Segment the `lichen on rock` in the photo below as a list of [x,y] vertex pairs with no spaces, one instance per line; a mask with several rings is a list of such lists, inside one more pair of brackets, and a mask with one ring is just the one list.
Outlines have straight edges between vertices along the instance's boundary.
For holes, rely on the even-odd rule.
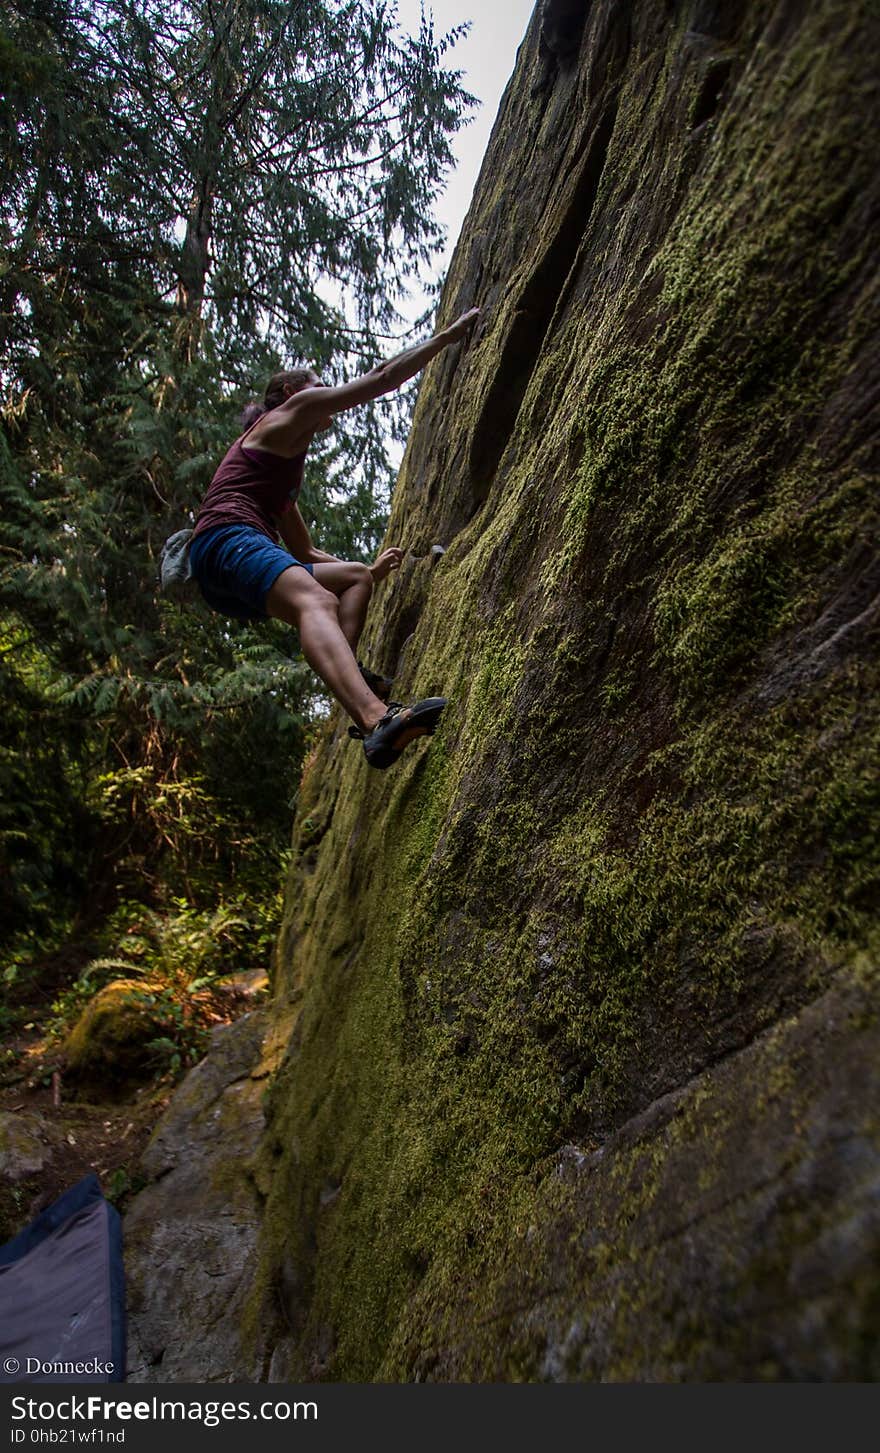
[[0,1112],[0,1243],[10,1239],[21,1230],[40,1194],[42,1173],[52,1157],[60,1137],[58,1130],[38,1115],[31,1113]]

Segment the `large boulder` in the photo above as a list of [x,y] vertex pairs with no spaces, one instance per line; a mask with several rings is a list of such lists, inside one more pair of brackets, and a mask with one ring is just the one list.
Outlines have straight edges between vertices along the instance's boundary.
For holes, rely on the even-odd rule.
[[471,343],[445,351],[425,372],[387,536],[407,552],[400,572],[374,599],[362,650],[404,701],[441,693],[450,700],[433,741],[409,747],[391,773],[370,773],[335,716],[302,781],[278,982],[304,991],[298,1046],[273,1088],[262,1158],[271,1182],[255,1301],[279,1376],[343,1379],[874,1378],[880,1281],[877,938],[880,571],[876,555],[880,309],[876,260],[879,7],[867,0],[597,1],[589,5],[540,4],[518,57],[443,294],[441,322],[476,304],[484,309]]
[[64,1044],[65,1081],[73,1085],[84,1098],[95,1099],[116,1098],[151,1079],[162,1067],[162,1057],[154,1042],[166,1037],[173,1024],[168,1005],[159,986],[138,979],[118,979],[103,987],[86,1006]]
[[[519,54],[443,294],[441,322],[476,304],[484,310],[471,343],[445,351],[424,373],[387,539],[406,551],[400,572],[374,597],[362,651],[405,701],[438,693],[450,698],[439,730],[386,773],[369,772],[340,715],[332,716],[303,776],[274,992],[301,994],[296,1032],[265,1097],[265,1132],[214,1182],[212,1206],[196,1226],[176,1199],[204,1291],[212,1349],[203,1357],[189,1312],[190,1281],[157,1290],[154,1375],[245,1378],[369,1380],[876,1380],[880,1270],[880,943],[877,936],[880,569],[876,555],[880,309],[876,256],[879,9],[874,0],[541,1]],[[200,1108],[185,1141],[227,1122],[237,1081]],[[234,1244],[218,1228],[223,1196],[243,1240],[233,1286]],[[175,1316],[192,1350],[174,1343]]]
[[257,1246],[267,1185],[258,1179],[255,1157],[264,1126],[264,1098],[269,1079],[284,1054],[290,1031],[292,1008],[278,1003],[272,1011],[260,1008],[213,1032],[209,1053],[179,1085],[145,1152],[141,1169],[149,1184],[133,1199],[124,1219],[129,1331],[128,1382],[259,1380],[264,1369],[260,1353],[246,1347],[244,1318],[258,1263]]

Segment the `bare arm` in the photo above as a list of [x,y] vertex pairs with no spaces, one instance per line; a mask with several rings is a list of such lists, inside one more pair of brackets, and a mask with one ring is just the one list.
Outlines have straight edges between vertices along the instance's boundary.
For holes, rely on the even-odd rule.
[[295,504],[276,519],[280,534],[290,553],[298,560],[306,564],[334,561],[338,558],[324,552],[313,546],[309,533],[298,506]]
[[[314,391],[324,396],[316,401],[322,412],[341,412],[394,391],[422,370],[430,360],[447,347],[463,338],[470,331],[479,315],[479,309],[471,309],[447,328],[438,332],[429,339],[415,345],[376,367],[366,374],[344,385]],[[293,404],[296,395],[288,403]]]
[[266,416],[258,425],[260,441],[268,449],[279,452],[291,448],[324,424],[329,415],[345,411],[394,391],[422,370],[430,360],[446,348],[466,336],[476,321],[480,310],[475,308],[462,315],[451,325],[348,383],[335,387],[313,387],[300,390]]

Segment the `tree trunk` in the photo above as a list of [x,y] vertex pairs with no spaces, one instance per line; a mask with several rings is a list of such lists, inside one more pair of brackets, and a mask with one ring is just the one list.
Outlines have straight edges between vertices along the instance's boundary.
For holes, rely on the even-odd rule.
[[209,267],[209,258],[213,201],[210,175],[206,174],[196,186],[189,211],[185,236],[181,251],[177,298],[178,310],[185,316],[200,318],[204,299],[206,280]]

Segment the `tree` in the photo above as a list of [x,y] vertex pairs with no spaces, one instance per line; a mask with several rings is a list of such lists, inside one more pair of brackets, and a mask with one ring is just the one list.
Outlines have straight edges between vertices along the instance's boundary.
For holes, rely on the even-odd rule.
[[[156,599],[155,562],[161,540],[189,515],[235,431],[237,409],[266,373],[299,357],[346,376],[374,362],[398,321],[396,303],[440,239],[430,211],[450,158],[448,142],[469,100],[444,60],[458,33],[436,38],[428,20],[414,40],[394,35],[394,6],[379,0],[193,0],[169,5],[158,0],[11,0],[0,28],[0,48],[13,115],[3,118],[1,322],[8,467],[1,471],[0,604],[17,646],[33,663],[25,685],[10,656],[0,689],[22,723],[37,683],[44,719],[78,745],[64,777],[82,810],[81,774],[102,833],[102,863],[117,885],[190,876],[213,858],[215,874],[233,873],[286,831],[286,792],[304,744],[314,685],[288,632],[273,623],[259,632]],[[305,491],[320,538],[331,547],[371,549],[382,531],[389,419],[374,413],[316,452]],[[326,503],[333,493],[349,502],[341,512]]]

